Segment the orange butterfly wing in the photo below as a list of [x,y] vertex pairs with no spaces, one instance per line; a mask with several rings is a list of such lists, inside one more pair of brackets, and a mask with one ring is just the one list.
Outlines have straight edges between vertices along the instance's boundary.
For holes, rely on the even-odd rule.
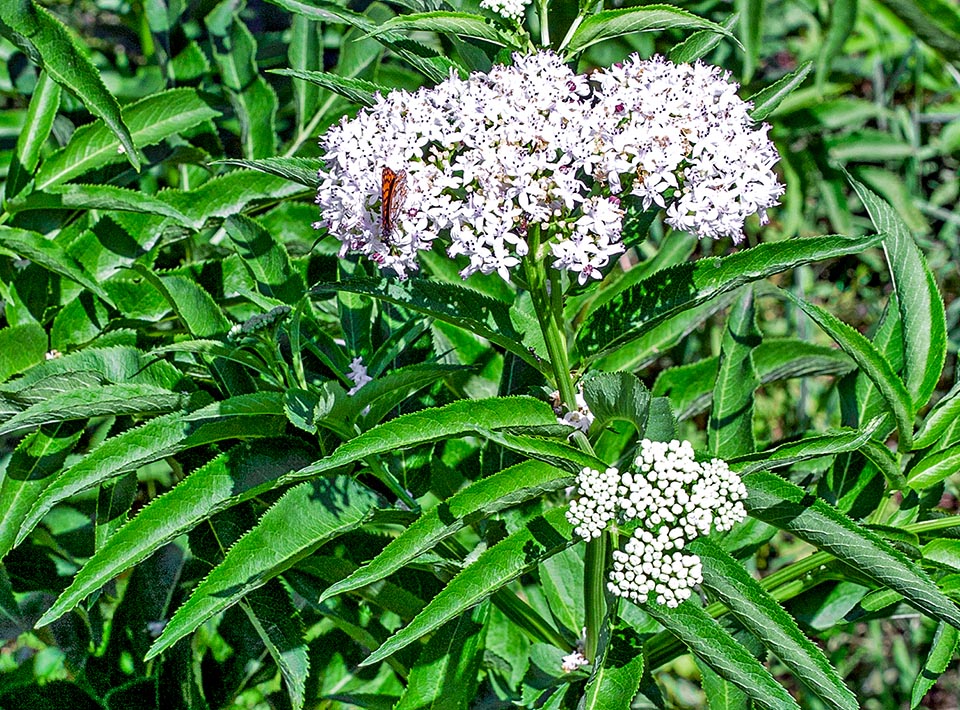
[[382,170],[381,183],[381,239],[387,240],[396,224],[407,191],[406,184],[406,171],[402,170],[397,172],[385,166]]

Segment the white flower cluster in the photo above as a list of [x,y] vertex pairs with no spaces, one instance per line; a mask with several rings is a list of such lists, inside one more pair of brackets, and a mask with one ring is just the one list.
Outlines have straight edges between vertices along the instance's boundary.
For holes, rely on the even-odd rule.
[[554,391],[550,397],[553,410],[557,417],[557,423],[570,426],[587,434],[595,418],[583,396],[583,389],[581,384],[576,394],[577,409],[568,411],[558,391]]
[[483,8],[488,9],[500,15],[505,18],[520,22],[523,18],[527,6],[530,0],[481,0],[480,5]]
[[643,604],[652,596],[658,603],[674,607],[690,596],[692,588],[703,580],[699,557],[681,552],[686,543],[713,530],[727,530],[747,516],[742,501],[747,493],[738,475],[719,459],[697,463],[690,442],[655,442],[644,439],[633,470],[621,474],[613,467],[602,474],[588,468],[583,469],[577,479],[579,498],[571,502],[567,516],[577,535],[587,540],[598,537],[612,519],[639,523],[622,550],[615,550],[608,587],[612,593]]
[[353,396],[366,384],[374,380],[368,374],[367,367],[363,364],[362,357],[356,357],[351,361],[350,370],[347,376],[354,385],[347,391],[348,396]]
[[774,205],[783,191],[771,169],[778,157],[765,126],[755,126],[727,74],[706,64],[678,65],[661,58],[642,60],[634,55],[620,65],[577,76],[553,52],[514,55],[514,66],[494,66],[488,74],[475,73],[465,80],[453,75],[433,88],[394,92],[328,130],[322,141],[325,159],[317,195],[322,218],[315,226],[326,228],[342,242],[341,254],[355,250],[403,278],[418,268],[416,253],[440,239],[450,257],[466,257],[461,275],[498,273],[504,280],[530,251],[532,229],[539,232],[539,258],[552,258],[553,267],[571,272],[582,283],[599,276],[613,257],[623,251],[621,196],[632,195],[645,206],[666,208],[668,225],[710,237],[730,236],[741,240],[744,218]]

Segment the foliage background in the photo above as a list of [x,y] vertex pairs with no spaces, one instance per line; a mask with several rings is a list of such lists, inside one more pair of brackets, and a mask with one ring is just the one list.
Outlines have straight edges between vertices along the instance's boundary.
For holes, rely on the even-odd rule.
[[[0,452],[7,467],[30,455],[28,482],[162,413],[235,395],[274,392],[303,382],[303,370],[341,379],[353,354],[374,355],[373,372],[430,362],[426,372],[403,383],[413,398],[383,403],[385,415],[497,393],[507,367],[529,376],[514,362],[443,324],[409,327],[408,313],[346,294],[316,301],[317,314],[287,313],[307,287],[365,265],[338,265],[332,238],[316,242],[311,187],[319,134],[357,104],[296,76],[322,71],[357,81],[357,97],[378,86],[413,89],[429,80],[363,30],[290,12],[308,3],[67,0],[46,5],[79,39],[143,151],[139,172],[117,151],[105,151],[110,132],[94,126],[89,103],[56,88],[20,48],[2,41],[0,132],[7,230],[0,234],[3,328],[0,332],[0,373],[4,379],[42,361],[48,351],[92,354],[61,383],[52,364],[40,379],[5,385],[5,422],[48,392],[66,398],[80,387],[113,387],[108,398],[56,402],[87,413],[81,420],[36,419],[3,428]],[[945,301],[949,352],[932,403],[954,387],[960,316],[960,179],[959,14],[948,4],[899,2],[707,2],[677,4],[723,25],[737,9],[733,30],[744,49],[722,40],[706,57],[731,71],[749,97],[810,61],[815,71],[768,116],[788,192],[770,227],[750,233],[753,244],[820,234],[860,235],[874,230],[844,171],[887,199],[921,245]],[[277,496],[269,491],[193,530],[189,558],[174,544],[137,565],[58,623],[33,631],[32,625],[126,517],[242,439],[283,435],[288,419],[309,433],[318,425],[287,399],[271,417],[258,406],[233,429],[218,419],[194,444],[157,448],[121,477],[61,501],[19,546],[11,548],[26,510],[8,490],[2,529],[4,634],[0,702],[5,707],[133,707],[157,692],[159,707],[286,707],[290,701],[257,618],[271,618],[271,600],[315,598],[332,579],[329,565],[302,570],[208,626],[162,663],[142,661],[163,620]],[[841,575],[793,599],[790,608],[867,708],[905,708],[932,642],[937,624],[909,608],[875,619],[862,603],[866,588]],[[381,639],[438,589],[434,575],[411,568],[385,598],[330,602],[320,610],[303,607],[295,620],[311,630],[311,667],[317,668],[300,693],[372,707],[401,691],[388,666],[358,669],[364,639]],[[684,365],[701,368],[719,354],[729,299],[707,309],[687,327],[661,333],[654,357],[608,364],[635,372],[656,395],[670,395],[684,436],[705,448],[709,401],[682,390]],[[880,250],[873,249],[774,276],[778,285],[819,304],[872,338],[892,289]],[[833,375],[767,382],[758,390],[754,423],[758,447],[838,425],[844,417]],[[400,472],[413,495],[458,488],[462,462],[490,472],[502,464],[452,442],[432,467],[429,454],[416,450]],[[629,258],[642,269],[695,255],[727,254],[732,245],[667,237],[657,221]],[[590,47],[580,67],[607,66],[632,51],[668,53],[689,31],[626,35]],[[830,345],[830,341],[791,303],[762,298],[757,316],[763,333]],[[658,672],[667,706],[701,707],[700,670],[685,655]],[[496,54],[485,44],[418,31],[411,40],[479,69]],[[766,575],[810,553],[807,544],[780,533],[757,548],[750,566]],[[261,228],[279,241],[271,293],[256,292],[241,260],[262,246]],[[321,428],[313,447],[300,438],[283,439],[286,461],[265,460],[264,466],[306,465],[335,441]],[[356,561],[383,546],[378,532],[358,530],[327,551],[325,564],[351,550]],[[245,324],[246,348],[229,354],[211,340],[227,319]],[[955,668],[942,675],[923,706],[948,708],[960,689]],[[278,156],[303,158],[286,176],[248,170],[236,162]],[[958,510],[956,483],[949,477],[925,493],[943,514]],[[406,4],[352,3],[372,24],[385,22]],[[322,344],[300,357],[283,318],[300,318],[301,338]],[[819,702],[776,665],[773,672],[810,708]],[[492,674],[478,692],[478,707],[499,707]],[[59,234],[56,248],[9,230]],[[878,505],[876,491],[856,490],[865,511]],[[800,484],[823,471],[793,471]],[[576,9],[557,2],[558,22]],[[129,353],[164,353],[165,361]],[[447,278],[438,259],[429,269]],[[58,101],[55,117],[41,108]],[[283,604],[273,616],[292,618]],[[498,289],[473,281],[471,289]]]

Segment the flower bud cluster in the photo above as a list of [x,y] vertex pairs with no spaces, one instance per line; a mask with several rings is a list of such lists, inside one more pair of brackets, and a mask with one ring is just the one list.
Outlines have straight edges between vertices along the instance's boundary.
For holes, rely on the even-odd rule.
[[598,537],[612,520],[638,523],[637,527],[622,549],[614,551],[608,587],[612,593],[642,603],[653,597],[657,603],[674,607],[691,595],[692,588],[703,580],[698,556],[682,552],[687,543],[714,530],[726,531],[745,518],[746,512],[742,502],[747,493],[738,475],[719,459],[698,463],[690,442],[655,442],[644,439],[632,470],[622,473],[611,467],[603,474],[588,468],[583,469],[576,480],[580,497],[572,501],[567,516],[577,535],[587,540]]
[[744,219],[775,204],[783,191],[771,169],[778,157],[765,126],[756,127],[748,114],[750,106],[736,95],[736,87],[720,69],[701,64],[677,65],[663,59],[640,60],[635,54],[623,63],[585,75],[576,74],[554,54],[547,51],[515,56],[513,66],[494,66],[488,74],[476,73],[465,79],[453,75],[433,88],[394,92],[328,130],[322,141],[325,160],[317,195],[322,219],[315,226],[325,228],[342,242],[341,254],[357,251],[402,278],[418,269],[417,254],[439,240],[450,257],[464,259],[461,275],[498,273],[505,281],[535,245],[538,257],[584,282],[595,277],[621,252],[625,197],[667,210],[666,223],[702,236],[741,239]]
[[488,9],[498,14],[507,19],[519,22],[523,19],[526,7],[531,0],[481,0],[480,5],[483,8]]
[[366,384],[373,381],[373,378],[369,376],[367,367],[363,362],[362,357],[358,356],[351,361],[349,371],[347,375],[353,385],[347,392],[348,396],[353,396]]

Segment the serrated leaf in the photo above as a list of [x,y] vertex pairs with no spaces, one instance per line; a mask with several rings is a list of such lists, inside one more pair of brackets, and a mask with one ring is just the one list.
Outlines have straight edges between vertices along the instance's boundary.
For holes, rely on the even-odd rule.
[[0,226],[0,248],[5,248],[57,274],[77,283],[91,291],[109,305],[114,306],[112,300],[100,285],[55,241],[47,239],[35,232]]
[[66,392],[32,405],[0,425],[0,436],[19,434],[39,426],[74,420],[85,420],[95,416],[134,415],[145,415],[169,412],[185,404],[186,400],[183,394],[144,384],[115,384],[93,388]]
[[234,215],[225,220],[224,227],[245,267],[256,284],[257,291],[261,294],[286,304],[295,305],[304,295],[305,287],[300,273],[294,270],[285,246],[259,223],[243,215]]
[[210,35],[214,59],[220,70],[221,82],[240,124],[240,138],[244,157],[251,159],[264,158],[275,155],[277,98],[272,88],[259,73],[256,61],[257,43],[252,34],[240,17],[240,10],[235,2],[221,2],[203,19]]
[[528,397],[505,397],[480,400],[462,400],[443,406],[400,416],[363,433],[339,446],[333,453],[316,463],[297,472],[296,478],[312,476],[344,466],[370,456],[394,452],[413,446],[484,431],[515,427],[538,427],[556,423],[556,419],[551,408],[544,402]]
[[8,201],[16,196],[30,180],[39,162],[41,151],[49,136],[59,109],[61,96],[61,87],[45,72],[39,77],[28,107],[23,130],[18,137],[16,150],[12,156],[4,188],[4,200]]
[[750,117],[759,122],[766,120],[793,91],[802,84],[813,68],[813,61],[808,61],[803,63],[793,71],[751,96],[749,100],[754,106],[750,111]]
[[752,358],[752,353],[762,340],[755,321],[754,299],[752,288],[747,286],[731,308],[723,332],[719,362],[713,393],[713,404],[708,425],[708,444],[711,454],[726,459],[739,455],[751,453],[756,449],[753,433],[753,409],[754,393],[760,382]]
[[82,433],[84,425],[80,422],[66,422],[42,427],[24,439],[11,454],[0,482],[0,560],[12,549],[22,520],[39,496],[54,479]]
[[7,202],[8,211],[13,212],[36,210],[55,210],[88,209],[130,211],[169,217],[181,224],[187,224],[187,218],[172,206],[148,194],[135,190],[106,185],[89,185],[72,184],[49,187],[46,191],[35,191],[23,198]]
[[944,365],[947,343],[944,306],[933,275],[907,227],[890,206],[858,182],[850,181],[866,207],[877,230],[884,233],[883,247],[890,269],[903,329],[904,379],[915,409],[925,405],[936,388]]
[[600,653],[591,676],[586,685],[580,707],[584,710],[605,710],[609,708],[625,708],[630,707],[640,685],[645,669],[645,655],[640,651],[643,642],[641,636],[628,624],[620,622],[611,630],[608,619],[601,630],[600,645]]
[[767,669],[762,666],[752,654],[724,630],[701,608],[688,600],[673,609],[651,602],[641,605],[644,610],[678,638],[703,662],[719,675],[742,690],[760,707],[772,710],[784,710],[799,707],[787,691],[774,680]]
[[533,498],[569,486],[573,478],[547,464],[536,461],[525,461],[472,484],[425,514],[410,525],[370,562],[357,570],[348,577],[326,589],[320,598],[320,602],[330,598],[374,583],[388,576],[451,535],[478,520]]
[[216,162],[255,170],[272,175],[284,178],[310,188],[316,188],[319,182],[318,171],[323,165],[322,161],[314,158],[292,157],[275,157],[255,160],[225,159]]
[[133,268],[161,293],[188,332],[195,337],[200,338],[226,334],[231,327],[230,322],[209,293],[205,291],[199,283],[185,276],[177,274],[158,275],[141,264],[135,264]]
[[542,367],[524,345],[524,333],[517,330],[513,322],[510,307],[505,303],[460,286],[423,279],[413,278],[401,283],[390,279],[370,279],[362,278],[330,284],[321,284],[312,289],[315,294],[345,292],[367,295],[386,302],[396,304],[466,329],[505,348],[536,368]]
[[728,36],[733,36],[722,26],[696,16],[684,10],[666,5],[650,5],[643,7],[637,7],[603,11],[587,16],[566,43],[560,49],[572,53],[580,51],[602,40],[636,32],[648,32],[669,29],[686,29],[709,30]]
[[392,636],[360,664],[366,666],[377,663],[425,635],[501,589],[525,572],[537,566],[541,561],[573,544],[571,525],[566,521],[564,508],[553,508],[530,521],[523,527],[484,552],[470,565],[450,581],[415,619]]
[[822,652],[801,631],[792,617],[727,553],[708,538],[699,538],[689,545],[690,551],[699,556],[703,565],[704,585],[713,591],[743,625],[763,642],[792,672],[794,676],[808,687],[829,706],[841,710],[857,710],[859,706],[856,696],[848,689]]
[[479,15],[463,12],[435,11],[400,15],[389,20],[370,32],[372,37],[393,31],[428,31],[475,38],[487,41],[501,47],[519,48],[515,39],[509,34],[500,29],[492,20]]
[[365,422],[378,422],[389,412],[421,388],[436,383],[439,379],[454,373],[472,370],[474,368],[455,365],[435,365],[426,363],[392,369],[368,383],[352,396],[343,401],[335,413],[353,419],[360,415],[369,407],[369,410],[365,416]]
[[928,454],[916,463],[909,472],[907,479],[907,484],[916,491],[921,491],[942,481],[960,470],[960,443],[946,449]]
[[[323,69],[323,25],[300,15],[294,15],[291,19],[290,41],[286,52],[292,69],[309,71]],[[317,109],[320,93],[315,86],[298,82],[293,82],[294,103],[298,132],[302,132],[308,125]]]
[[923,699],[939,678],[947,669],[952,661],[960,644],[960,632],[952,626],[941,622],[938,626],[931,644],[930,650],[925,659],[924,664],[914,683],[911,694],[911,710],[920,707]]
[[[167,137],[186,130],[220,114],[201,98],[195,89],[179,88],[157,93],[124,107],[122,113],[125,123],[130,127],[131,135],[138,146],[145,147],[157,143]],[[118,141],[103,123],[99,121],[76,129],[66,146],[44,160],[36,177],[36,189],[43,190],[71,179],[88,171],[123,159],[123,154],[118,153]]]
[[277,393],[260,393],[240,396],[215,403],[191,413],[178,412],[157,417],[138,427],[109,438],[68,469],[44,491],[22,523],[17,540],[17,545],[53,506],[75,494],[145,465],[189,448],[227,439],[265,438],[279,436],[285,424],[281,395]]
[[706,697],[708,710],[752,710],[752,704],[748,696],[738,688],[715,673],[711,668],[694,655],[694,659],[700,672],[700,683],[702,691]]
[[836,342],[857,364],[864,375],[870,380],[880,393],[896,422],[899,435],[899,446],[905,451],[912,447],[914,409],[909,395],[902,381],[893,370],[889,362],[866,337],[825,310],[806,301],[786,290],[777,290],[780,294],[785,296],[802,310]]
[[13,375],[21,373],[36,364],[43,362],[47,347],[47,335],[43,328],[37,323],[25,323],[0,329],[0,382],[4,381]]
[[925,560],[929,560],[950,568],[954,571],[960,571],[960,540],[944,538],[937,538],[924,545],[921,551]]
[[224,509],[255,496],[272,486],[273,482],[283,474],[300,468],[313,459],[312,452],[296,439],[284,439],[240,444],[197,469],[171,490],[155,499],[110,538],[80,570],[71,583],[46,613],[47,622],[55,620],[72,609],[87,596],[130,567],[145,559],[157,549]]
[[956,383],[951,389],[933,408],[927,415],[919,431],[914,438],[914,449],[919,450],[933,445],[943,434],[960,416],[960,383]]
[[424,710],[428,708],[441,708],[452,710],[466,710],[476,696],[481,664],[484,658],[483,649],[490,610],[490,603],[482,603],[471,612],[465,612],[458,618],[450,621],[427,643],[410,673],[405,691],[397,704],[393,706],[394,710]]
[[360,526],[380,501],[377,495],[348,477],[318,479],[300,484],[291,489],[265,513],[256,526],[242,537],[228,552],[224,560],[196,588],[188,601],[179,608],[147,653],[145,660],[155,657],[215,614],[230,607],[251,591],[258,588],[311,553],[326,542]]
[[797,239],[761,244],[725,257],[700,258],[697,262],[681,264],[658,272],[615,297],[592,313],[585,321],[578,338],[581,351],[594,358],[638,337],[665,318],[746,284],[806,263],[857,253],[880,242],[883,235],[851,238],[834,236]]
[[[682,42],[673,46],[667,55],[671,61],[678,64],[687,63],[692,63],[705,56],[723,40],[724,35],[710,30],[701,30],[691,35]],[[731,33],[737,22],[738,16],[734,13],[721,23],[726,33]]]
[[639,379],[631,373],[610,373],[593,371],[583,379],[584,397],[594,418],[595,426],[602,427],[614,420],[629,421],[635,428],[641,436],[645,430],[651,401],[651,394]]
[[[373,106],[376,102],[378,93],[385,96],[390,91],[389,87],[358,78],[343,77],[331,72],[311,71],[288,69],[277,69],[270,72],[298,79],[334,92],[350,100],[363,106]],[[316,185],[316,175],[314,175],[314,185]]]
[[123,117],[118,102],[107,89],[97,70],[62,23],[47,10],[28,0],[5,0],[0,6],[0,32],[15,44],[46,71],[54,81],[78,97],[92,113],[100,118],[124,148],[124,153],[133,167],[139,171],[140,163],[136,141]]
[[305,633],[297,608],[292,601],[286,588],[276,580],[269,580],[266,585],[249,593],[241,604],[255,630],[279,669],[288,693],[293,710],[301,710],[305,702],[306,684],[310,669],[309,655]]
[[303,187],[286,179],[254,170],[236,170],[210,180],[193,190],[166,189],[157,194],[156,198],[169,204],[187,217],[189,226],[199,230],[210,220],[225,218],[240,212],[253,202],[282,200],[303,191]]
[[960,610],[921,569],[879,537],[797,486],[766,472],[756,472],[742,478],[749,494],[745,504],[751,516],[782,529],[831,554],[873,580],[902,594],[912,606],[931,616],[960,628]]

